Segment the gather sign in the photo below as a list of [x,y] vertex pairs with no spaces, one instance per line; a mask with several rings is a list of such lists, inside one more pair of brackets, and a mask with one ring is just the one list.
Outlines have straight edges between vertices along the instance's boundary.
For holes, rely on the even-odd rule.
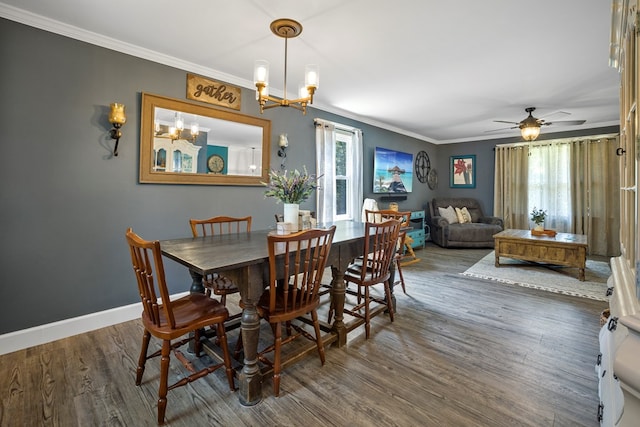
[[204,102],[215,105],[231,108],[239,111],[241,107],[241,88],[236,86],[230,85],[226,83],[191,74],[187,74],[187,98]]

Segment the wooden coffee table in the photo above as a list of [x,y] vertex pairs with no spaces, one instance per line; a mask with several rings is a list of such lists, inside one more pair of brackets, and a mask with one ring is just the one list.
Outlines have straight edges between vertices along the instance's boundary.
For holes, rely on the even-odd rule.
[[495,249],[495,266],[500,268],[499,257],[505,257],[528,261],[579,268],[578,280],[585,281],[585,275],[587,244],[587,236],[583,235],[564,233],[557,233],[555,237],[539,236],[533,236],[529,230],[522,230],[508,229],[494,235]]

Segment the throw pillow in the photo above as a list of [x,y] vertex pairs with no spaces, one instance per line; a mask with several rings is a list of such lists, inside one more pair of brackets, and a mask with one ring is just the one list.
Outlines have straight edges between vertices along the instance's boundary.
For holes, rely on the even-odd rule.
[[446,208],[439,207],[438,209],[441,216],[446,219],[449,223],[449,224],[453,224],[458,222],[456,213],[453,207],[449,206]]
[[473,222],[472,219],[471,215],[466,207],[461,208],[462,214],[464,216],[466,220],[465,222],[471,223]]
[[464,215],[462,209],[456,207],[455,210],[458,222],[462,224],[471,222],[470,221],[470,217]]

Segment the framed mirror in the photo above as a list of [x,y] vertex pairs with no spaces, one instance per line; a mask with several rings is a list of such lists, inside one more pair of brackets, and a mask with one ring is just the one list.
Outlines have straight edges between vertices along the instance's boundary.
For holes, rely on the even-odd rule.
[[188,184],[213,185],[262,185],[261,182],[268,182],[270,151],[271,121],[198,104],[151,94],[142,93],[142,107],[139,179],[141,183]]

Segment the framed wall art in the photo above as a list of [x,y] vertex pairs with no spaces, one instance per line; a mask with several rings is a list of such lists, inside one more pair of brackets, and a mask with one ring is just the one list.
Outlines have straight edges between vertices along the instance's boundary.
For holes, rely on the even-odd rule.
[[413,164],[413,154],[401,152],[395,150],[379,147],[375,147],[374,162],[373,193],[380,194],[412,193]]
[[476,156],[474,155],[463,155],[459,156],[450,156],[450,188],[475,188],[476,186],[475,164]]

